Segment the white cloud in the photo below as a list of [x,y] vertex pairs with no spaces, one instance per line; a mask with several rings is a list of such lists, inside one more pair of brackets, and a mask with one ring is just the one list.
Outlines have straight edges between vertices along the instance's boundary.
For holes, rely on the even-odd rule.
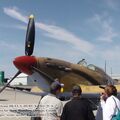
[[86,41],[79,38],[72,33],[63,28],[57,26],[49,25],[41,23],[36,23],[36,26],[41,29],[47,32],[46,35],[55,39],[58,40],[67,42],[71,44],[77,49],[81,50],[83,52],[88,53],[93,50],[94,46],[90,43]]
[[101,32],[100,36],[97,38],[97,40],[107,42],[113,42],[114,38],[118,36],[118,33],[115,32],[112,26],[112,20],[108,17],[107,19],[106,16],[102,15],[104,16],[101,16],[97,14],[95,14],[89,21],[94,24],[96,23],[96,27],[100,28],[99,29],[99,32]]
[[[92,44],[89,42],[80,38],[79,38],[72,33],[65,29],[58,26],[52,25],[48,25],[40,22],[36,22],[36,27],[45,31],[46,33],[45,35],[49,37],[56,39],[54,40],[59,40],[64,41],[69,43],[75,47],[75,48],[80,50],[85,53],[90,54],[91,52],[94,48],[93,44]],[[23,15],[19,12],[18,12],[16,8],[4,8],[4,13],[11,17],[12,17],[25,23],[27,23],[27,17]]]
[[114,38],[118,36],[118,34],[114,32],[113,28],[112,27],[108,21],[104,21],[102,25],[103,29],[103,33],[102,34],[99,38],[98,36],[98,40],[109,42],[112,42]]
[[10,43],[3,41],[1,41],[0,46],[0,48],[6,48],[10,50],[12,49],[13,50],[18,50],[19,49],[17,45],[15,44]]
[[105,51],[101,53],[104,59],[109,60],[120,60],[120,54],[119,56],[120,52],[119,54],[120,48],[119,46],[115,46],[115,47],[110,48],[112,49],[105,50]]
[[5,14],[7,14],[9,16],[21,21],[25,23],[27,23],[27,21],[28,21],[26,16],[24,16],[20,13],[18,12],[16,7],[12,7],[14,8],[3,8]]
[[18,25],[13,27],[16,28],[23,30],[27,30],[27,27],[26,26]]
[[110,8],[115,10],[119,8],[118,7],[119,2],[118,4],[119,0],[104,0],[108,7],[110,7]]

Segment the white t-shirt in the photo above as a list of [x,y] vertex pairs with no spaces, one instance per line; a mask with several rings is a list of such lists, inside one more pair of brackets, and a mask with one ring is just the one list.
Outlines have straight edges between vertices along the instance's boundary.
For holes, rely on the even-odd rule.
[[62,113],[63,107],[62,101],[61,101],[57,98],[56,97],[56,96],[52,94],[47,94],[49,95],[44,96],[41,101],[40,104],[40,115],[42,119],[43,120],[58,120]]
[[[117,107],[120,109],[120,102],[119,99],[114,96],[113,95],[107,98],[106,102],[102,100],[101,100],[101,106],[103,110],[103,120],[111,120],[111,119],[113,115],[116,115],[118,113],[118,110]],[[116,107],[116,104],[117,104],[117,107]],[[116,103],[115,102],[116,101]],[[115,100],[115,101],[114,101]]]

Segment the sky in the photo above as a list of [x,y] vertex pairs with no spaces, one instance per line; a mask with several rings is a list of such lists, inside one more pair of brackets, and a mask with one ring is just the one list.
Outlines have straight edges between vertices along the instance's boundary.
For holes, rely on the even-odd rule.
[[25,43],[26,31],[29,15],[33,14],[35,16],[36,28],[35,44],[34,51],[33,55],[39,57],[48,57],[55,58],[67,61],[72,63],[76,63],[82,59],[86,59],[87,64],[94,64],[104,69],[105,63],[106,60],[106,72],[109,74],[120,74],[120,35],[120,0],[0,0],[0,60],[0,71],[5,71],[5,76],[8,77],[12,76],[18,71],[13,64],[13,60],[18,56],[25,55],[24,49]]

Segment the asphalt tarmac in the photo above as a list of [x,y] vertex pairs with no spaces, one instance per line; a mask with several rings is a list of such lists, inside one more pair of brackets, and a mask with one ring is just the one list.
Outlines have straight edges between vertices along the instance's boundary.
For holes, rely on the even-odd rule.
[[[10,108],[11,107],[16,107],[15,105],[38,105],[39,101],[41,98],[41,96],[29,94],[25,93],[21,91],[10,89],[6,88],[8,89],[4,90],[1,94],[0,92],[0,120],[30,120],[31,117],[27,116],[28,117],[22,117],[24,116],[20,117],[16,116],[14,117],[9,114],[12,113],[8,111],[7,113],[5,112],[6,113],[2,113],[3,111],[3,110],[8,108],[9,110]],[[6,114],[8,115],[6,118]],[[12,104],[14,106],[11,106]],[[3,114],[3,116],[1,115],[2,114]],[[22,106],[18,106],[20,107]]]
[[[0,120],[31,120],[31,117],[29,116],[25,117],[27,116],[19,116],[15,115],[18,114],[12,111],[11,113],[12,106],[13,107],[15,111],[16,108],[14,107],[17,107],[17,110],[19,106],[20,110],[21,108],[24,109],[23,106],[24,105],[33,105],[34,107],[35,108],[31,107],[34,109],[36,109],[37,104],[38,105],[41,98],[41,96],[40,95],[36,95],[30,94],[26,92],[12,89],[10,88],[5,89],[1,94],[0,92]],[[67,102],[63,102],[64,105]],[[96,111],[94,111],[94,114],[96,114]],[[4,111],[7,110],[8,110],[8,112]],[[21,104],[22,106],[22,107],[20,106]],[[17,104],[18,106],[16,106]],[[26,109],[26,106],[25,107]]]

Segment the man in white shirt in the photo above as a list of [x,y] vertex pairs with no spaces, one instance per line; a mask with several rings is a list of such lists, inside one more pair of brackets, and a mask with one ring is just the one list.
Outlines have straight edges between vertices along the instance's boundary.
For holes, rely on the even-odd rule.
[[50,89],[50,94],[47,95],[43,97],[40,103],[40,115],[42,120],[60,120],[60,117],[62,113],[63,107],[62,101],[61,101],[57,98],[56,97],[60,92],[61,88],[61,84],[57,81],[56,81],[52,83]]

